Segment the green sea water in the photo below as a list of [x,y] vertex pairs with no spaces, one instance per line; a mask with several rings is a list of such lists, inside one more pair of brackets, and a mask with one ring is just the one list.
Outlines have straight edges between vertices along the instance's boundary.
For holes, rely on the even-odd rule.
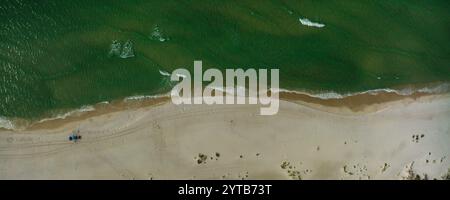
[[[206,1],[138,0],[1,0],[0,5],[0,117],[36,119],[58,111],[136,95],[153,95],[167,92],[171,87],[170,80],[160,72],[168,72],[181,67],[193,69],[193,60],[203,60],[203,68],[280,68],[280,86],[285,89],[316,91],[357,92],[380,88],[387,88],[410,84],[421,84],[450,81],[450,0],[314,0],[240,1],[210,0]],[[303,25],[298,19],[306,19],[325,26],[319,27]],[[114,41],[121,46],[115,51],[111,49]],[[129,40],[128,51],[124,52],[123,47]]]

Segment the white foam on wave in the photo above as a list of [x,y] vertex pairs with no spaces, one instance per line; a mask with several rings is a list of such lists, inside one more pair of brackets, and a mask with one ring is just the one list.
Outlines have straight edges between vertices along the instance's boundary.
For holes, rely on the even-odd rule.
[[[30,122],[33,124],[37,124],[50,121],[61,119],[65,119],[68,117],[73,116],[77,116],[85,112],[89,112],[95,110],[94,106],[82,106],[81,108],[73,110],[47,118],[42,119],[36,122]],[[20,130],[26,128],[30,125],[29,123],[22,125],[19,127],[15,126],[14,122],[13,121],[6,118],[0,116],[0,128],[2,128],[12,130]]]
[[[303,91],[283,89],[270,89],[271,92],[275,92],[279,93],[282,92],[300,94],[305,95],[316,98],[323,99],[340,99],[348,97],[353,96],[364,94],[376,95],[382,93],[394,93],[399,95],[406,96],[412,95],[416,93],[439,94],[450,92],[450,83],[443,83],[441,84],[419,88],[408,87],[399,90],[388,88],[382,89],[378,89],[370,90],[362,92],[350,93],[341,94],[336,92],[331,91],[317,92]],[[66,119],[67,117],[80,115],[85,112],[90,112],[95,110],[95,106],[82,106],[81,108],[64,113],[65,114],[60,114],[54,117],[42,119],[36,123],[40,123],[60,119]],[[165,97],[170,97],[170,92],[165,94],[155,95],[141,95],[128,97],[123,100],[125,101],[142,100],[149,99],[153,99]],[[231,94],[236,89],[238,95],[241,94],[245,94],[246,88],[242,87],[235,88],[229,87],[209,87],[212,89],[226,93]],[[15,125],[13,121],[5,117],[0,116],[0,128],[15,130],[19,129]],[[101,102],[98,104],[105,104],[110,103],[106,101],[105,102]]]
[[313,27],[321,28],[325,27],[325,24],[322,24],[317,22],[313,22],[306,18],[299,18],[300,23],[303,25]]
[[159,26],[158,25],[154,25],[156,26],[154,27],[152,32],[150,36],[151,39],[156,40],[162,42],[168,41],[169,39],[169,38],[165,36],[163,32],[161,31]]
[[168,94],[154,95],[140,95],[128,97],[127,96],[124,100],[125,102],[130,101],[142,100],[147,99],[155,99],[164,97],[168,97],[171,95],[167,93]]
[[111,102],[107,101],[103,101],[103,102],[96,103],[100,105],[103,104],[109,104]]
[[113,40],[110,46],[110,50],[108,54],[110,57],[115,56],[120,56],[121,52],[121,50],[122,46],[120,42],[116,40]]
[[[268,90],[275,93],[282,93],[280,92],[300,94],[309,96],[314,98],[325,99],[342,99],[348,97],[366,94],[373,95],[377,95],[381,93],[394,93],[398,95],[405,96],[412,95],[416,93],[439,94],[450,92],[450,83],[443,83],[438,85],[430,86],[419,88],[407,87],[399,90],[395,89],[388,88],[382,89],[375,89],[361,92],[347,93],[340,93],[332,91],[327,91],[317,92],[309,91],[291,90],[280,88],[276,89],[272,88]],[[221,92],[225,95],[228,94],[235,94],[239,96],[245,96],[248,89],[244,87],[240,86],[234,87],[216,87],[206,86],[209,88],[216,91]]]
[[15,129],[15,127],[13,123],[13,122],[8,119],[4,117],[1,117],[0,115],[0,128],[9,129]]
[[81,108],[77,109],[61,114],[59,114],[55,116],[50,118],[46,118],[39,121],[37,122],[40,123],[55,120],[62,119],[66,119],[67,117],[76,116],[81,114],[85,112],[90,112],[95,110],[94,106],[82,106]]
[[[159,73],[164,76],[171,77],[171,73],[167,72],[168,71],[159,70]],[[180,74],[176,74],[176,76],[184,78],[186,78],[186,75]]]
[[133,42],[130,40],[128,40],[123,46],[122,51],[119,57],[122,58],[127,59],[125,58],[130,58],[135,56],[134,51]]
[[170,77],[171,75],[169,72],[165,71],[159,70],[159,72],[161,75]]
[[316,98],[323,99],[340,99],[352,96],[360,95],[365,94],[376,95],[384,92],[389,93],[394,93],[403,96],[408,96],[417,93],[438,94],[443,93],[450,92],[450,83],[445,83],[437,85],[418,88],[409,87],[398,90],[389,88],[381,89],[377,89],[360,92],[350,93],[346,93],[342,94],[332,91],[327,91],[315,93],[311,92],[294,90],[280,89],[276,90],[272,90],[272,92],[283,92],[299,94],[305,95]]
[[128,58],[134,57],[135,55],[134,51],[133,42],[130,40],[126,41],[124,45],[123,45],[117,40],[113,40],[111,45],[110,46],[110,50],[108,54],[109,57],[114,57],[114,56],[125,59]]

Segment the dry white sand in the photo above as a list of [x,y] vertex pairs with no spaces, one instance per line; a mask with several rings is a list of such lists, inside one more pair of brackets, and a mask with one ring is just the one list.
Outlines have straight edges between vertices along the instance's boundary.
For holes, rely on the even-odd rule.
[[[402,179],[406,177],[409,168],[423,178],[425,173],[430,178],[440,178],[448,172],[450,151],[450,95],[420,97],[416,100],[403,100],[371,106],[377,111],[356,113],[343,109],[331,109],[292,102],[282,101],[279,114],[272,116],[259,116],[259,105],[176,106],[169,102],[162,105],[138,108],[97,116],[66,124],[60,128],[22,131],[0,131],[0,179],[299,179]],[[78,128],[83,138],[77,143],[68,141],[69,132]]]

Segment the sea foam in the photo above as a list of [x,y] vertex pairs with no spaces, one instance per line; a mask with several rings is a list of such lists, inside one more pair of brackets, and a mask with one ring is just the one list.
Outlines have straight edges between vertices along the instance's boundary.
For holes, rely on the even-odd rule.
[[[73,116],[77,116],[85,112],[89,112],[95,110],[94,106],[82,106],[81,108],[73,110],[47,118],[42,119],[36,122],[30,122],[33,124],[37,124],[50,121],[61,119],[65,119],[68,117]],[[32,125],[28,123],[27,124],[20,127],[15,126],[14,121],[0,116],[0,128],[2,128],[12,130],[19,130],[25,128],[29,125]]]
[[[314,92],[303,90],[305,91],[282,89],[271,89],[272,92],[282,92],[300,94],[305,95],[316,98],[323,99],[340,99],[344,98],[363,94],[376,95],[382,93],[394,93],[399,95],[406,96],[412,95],[416,93],[439,94],[450,92],[450,83],[443,83],[440,84],[418,88],[416,87],[407,87],[399,90],[390,88],[369,90],[367,91],[351,93],[339,93],[331,91]],[[71,116],[76,116],[86,112],[94,111],[96,107],[92,106],[82,106],[81,108],[74,110],[61,114],[56,115],[55,117],[47,118],[41,120],[36,123],[39,123],[60,119],[65,119]],[[141,95],[128,97],[123,100],[125,101],[142,100],[149,99],[153,99],[165,97],[170,97],[170,92],[165,94],[155,95]],[[19,129],[15,125],[13,121],[5,117],[0,117],[0,128],[15,130]],[[229,94],[233,93],[232,91],[236,89],[238,92],[238,94],[245,94],[245,88],[239,87],[241,88],[213,87],[209,87],[212,89]],[[159,71],[163,73],[165,71]]]
[[125,102],[130,101],[142,100],[147,99],[155,99],[164,97],[168,97],[171,96],[167,93],[168,94],[152,95],[141,95],[126,97],[124,100]]
[[133,44],[131,40],[128,40],[123,46],[122,53],[121,51],[120,58],[130,58],[135,56],[134,51],[134,49]]
[[76,116],[81,114],[85,112],[90,112],[95,110],[94,106],[83,106],[78,109],[72,110],[68,112],[61,114],[59,114],[53,117],[42,119],[39,121],[37,122],[39,123],[60,119],[66,119],[67,117]]
[[340,99],[353,96],[365,94],[373,95],[377,95],[381,93],[394,93],[398,95],[405,96],[412,95],[418,93],[436,94],[440,94],[450,92],[450,83],[443,83],[438,85],[430,86],[419,88],[408,87],[401,89],[394,89],[390,88],[380,89],[375,89],[361,92],[347,93],[339,93],[332,91],[313,92],[305,91],[293,90],[281,89],[271,91],[273,92],[282,92],[300,94],[305,95],[316,98],[323,99]]
[[126,59],[126,58],[130,58],[135,56],[133,42],[130,40],[126,41],[124,45],[122,47],[122,45],[119,41],[115,40],[114,40],[110,46],[110,50],[108,54],[109,57],[114,57],[114,56]]
[[168,41],[170,39],[167,37],[165,37],[163,33],[160,29],[158,25],[155,25],[155,26],[150,36],[150,37],[152,40],[156,40],[162,42]]
[[161,70],[159,70],[159,72],[161,75],[170,77],[171,75],[169,72]]
[[299,18],[300,23],[303,25],[313,27],[321,28],[325,27],[325,24],[317,23],[318,22],[313,22],[306,18]]
[[[165,76],[170,77],[171,75],[169,72],[161,70],[159,70],[159,73],[163,76]],[[182,74],[176,74],[176,76],[184,78],[186,78],[186,76]]]
[[9,129],[15,129],[15,127],[13,123],[8,119],[4,117],[1,117],[0,115],[0,128]]

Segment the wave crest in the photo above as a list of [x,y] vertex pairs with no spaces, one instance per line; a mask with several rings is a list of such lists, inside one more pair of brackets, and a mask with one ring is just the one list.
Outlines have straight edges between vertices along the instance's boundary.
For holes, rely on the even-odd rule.
[[299,18],[300,23],[303,25],[313,27],[321,28],[325,27],[325,24],[317,23],[318,22],[313,22],[306,18]]
[[127,96],[124,100],[125,102],[130,101],[142,100],[147,99],[155,99],[165,97],[169,97],[169,94],[162,94],[160,95],[140,95],[128,97]]
[[417,93],[436,94],[440,94],[450,92],[450,83],[444,83],[442,84],[418,88],[409,87],[398,90],[389,88],[381,89],[377,89],[360,92],[351,93],[347,93],[343,94],[332,91],[327,91],[315,93],[313,92],[293,90],[281,89],[276,90],[272,92],[282,92],[300,94],[305,95],[316,98],[323,99],[340,99],[353,96],[360,95],[364,94],[377,95],[381,93],[394,93],[398,95],[405,96],[413,95]]

